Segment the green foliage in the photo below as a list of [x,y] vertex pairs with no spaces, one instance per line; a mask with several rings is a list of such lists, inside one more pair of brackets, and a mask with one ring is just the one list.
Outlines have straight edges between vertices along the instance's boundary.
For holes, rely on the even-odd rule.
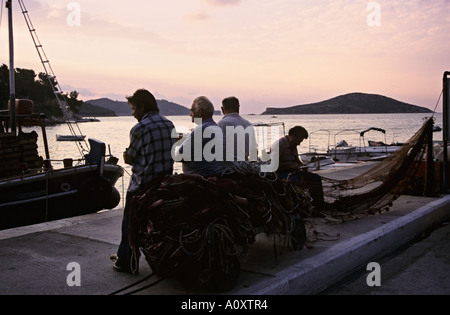
[[83,104],[83,101],[79,100],[78,99],[79,94],[77,91],[73,91],[66,95],[66,101],[68,105],[72,112],[76,113],[80,113],[79,112]]
[[[37,76],[34,70],[15,68],[16,99],[30,99],[34,101],[35,112],[40,113],[45,113],[47,116],[62,117],[62,112],[59,107],[56,97],[53,92],[52,85],[55,86],[56,82],[44,73],[39,73]],[[4,63],[0,68],[0,109],[7,109],[10,94],[9,89],[9,69]],[[84,101],[78,100],[79,93],[76,91],[72,91],[64,96],[69,107],[74,113],[78,113]]]

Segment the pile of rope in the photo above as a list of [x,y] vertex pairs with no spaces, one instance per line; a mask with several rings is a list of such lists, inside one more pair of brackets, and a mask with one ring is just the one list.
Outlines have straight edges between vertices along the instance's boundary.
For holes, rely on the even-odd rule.
[[143,252],[148,263],[155,274],[161,278],[178,278],[186,283],[212,283],[217,291],[223,291],[232,287],[239,271],[239,259],[246,254],[247,245],[253,243],[257,234],[263,231],[268,235],[279,235],[285,246],[300,250],[304,243],[304,225],[301,216],[311,212],[311,199],[307,191],[280,179],[274,174],[259,173],[258,168],[247,169],[242,165],[231,165],[234,171],[219,177],[203,177],[198,175],[176,174],[157,179],[148,184],[133,200],[130,215],[130,238],[132,247],[136,252],[138,248]]

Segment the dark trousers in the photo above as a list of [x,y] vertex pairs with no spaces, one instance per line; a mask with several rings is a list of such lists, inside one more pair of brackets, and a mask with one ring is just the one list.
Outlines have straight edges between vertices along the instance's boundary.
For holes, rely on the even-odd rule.
[[312,204],[314,206],[319,210],[322,210],[324,206],[324,196],[323,192],[322,179],[318,174],[301,171],[291,172],[287,171],[283,171],[278,173],[280,178],[289,180],[298,183],[300,187],[308,189],[311,197],[313,199]]
[[121,242],[118,249],[117,253],[118,259],[116,264],[122,267],[130,267],[130,264],[132,253],[129,234],[130,234],[129,228],[130,218],[130,210],[131,202],[133,198],[135,193],[131,192],[127,192],[125,205],[122,222],[122,226],[121,231],[122,231]]

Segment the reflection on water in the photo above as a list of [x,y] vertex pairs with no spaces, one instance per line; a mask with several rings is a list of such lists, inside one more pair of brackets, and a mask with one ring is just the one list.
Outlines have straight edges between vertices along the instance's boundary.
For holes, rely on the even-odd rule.
[[[309,131],[310,135],[309,139],[304,141],[299,148],[299,153],[311,151],[324,152],[331,146],[342,140],[346,140],[349,145],[360,146],[360,140],[359,133],[372,127],[386,129],[386,136],[380,132],[372,131],[365,136],[366,140],[385,141],[389,144],[395,142],[405,142],[422,126],[424,117],[431,117],[424,114],[357,114],[353,115],[280,115],[276,117],[256,115],[243,116],[253,123],[285,122],[285,132],[296,125],[301,125]],[[131,166],[124,164],[122,156],[125,149],[129,144],[129,131],[137,121],[131,117],[110,117],[100,118],[100,122],[79,123],[78,126],[87,139],[92,138],[105,142],[107,146],[107,155],[110,149],[111,154],[119,158],[119,164],[125,168],[125,178],[119,180],[116,186],[121,193],[127,190],[131,170]],[[47,134],[51,159],[58,160],[52,163],[57,167],[62,166],[62,159],[67,158],[82,158],[74,142],[56,142],[56,134],[70,134],[68,126],[64,125],[47,127]],[[190,116],[169,116],[168,118],[173,122],[178,132],[188,133],[193,126]],[[40,155],[45,156],[40,128],[28,128],[24,131],[34,129],[40,136],[38,141]],[[442,114],[436,114],[436,125],[442,127]],[[442,140],[442,132],[434,133],[434,140]],[[175,163],[175,172],[181,172],[181,163]],[[265,140],[264,146],[269,146],[274,139]],[[221,116],[214,116],[215,121],[221,120]],[[279,127],[279,134],[283,134],[283,129]],[[84,149],[89,150],[88,146],[83,143]],[[348,130],[343,133],[338,133],[343,130]]]

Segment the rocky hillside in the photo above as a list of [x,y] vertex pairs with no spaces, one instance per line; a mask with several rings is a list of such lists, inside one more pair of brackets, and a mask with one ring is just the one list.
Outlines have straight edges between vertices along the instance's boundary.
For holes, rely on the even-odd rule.
[[[117,116],[131,116],[131,110],[129,104],[125,101],[114,101],[110,99],[106,98],[100,98],[102,99],[90,100],[85,103],[98,107],[103,108],[113,113]],[[170,102],[166,100],[157,100],[158,105],[161,114],[165,116],[188,115],[190,114],[190,109],[175,103]],[[85,116],[92,116],[85,113],[81,113]]]
[[94,105],[88,102],[84,102],[78,114],[84,117],[100,117],[117,116],[117,114],[113,110]]
[[357,93],[349,93],[351,94],[342,95],[331,99],[316,103],[295,106],[283,108],[268,108],[262,113],[263,115],[294,114],[347,114],[392,113],[428,113],[432,112],[430,109],[405,103],[385,96],[373,94]]

